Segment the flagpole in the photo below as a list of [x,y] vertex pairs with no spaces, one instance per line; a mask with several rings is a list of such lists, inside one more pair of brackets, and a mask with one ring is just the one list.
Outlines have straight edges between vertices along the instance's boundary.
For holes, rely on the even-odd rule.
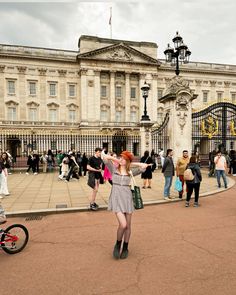
[[109,21],[110,29],[110,39],[112,39],[112,7],[110,7],[110,17]]

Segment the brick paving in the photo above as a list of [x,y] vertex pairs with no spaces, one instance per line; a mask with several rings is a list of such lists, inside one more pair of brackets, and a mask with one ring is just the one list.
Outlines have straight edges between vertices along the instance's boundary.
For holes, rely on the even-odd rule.
[[[87,177],[81,177],[80,180],[71,180],[68,184],[67,182],[58,180],[58,172],[56,171],[52,173],[40,173],[36,175],[31,174],[27,175],[23,172],[13,172],[13,174],[8,176],[8,184],[10,195],[1,200],[2,205],[5,209],[7,214],[23,214],[37,212],[56,212],[76,210],[88,210],[89,198],[91,192],[91,188],[87,186]],[[153,174],[152,189],[142,189],[142,196],[145,204],[165,203],[179,201],[178,194],[174,189],[174,185],[172,185],[171,195],[176,197],[175,199],[168,201],[163,200],[163,196],[164,178],[160,170],[156,170]],[[224,188],[218,189],[215,178],[209,178],[207,175],[207,171],[202,171],[203,179],[200,190],[200,197],[219,192],[224,190]],[[107,208],[107,205],[111,187],[109,183],[100,186],[96,201],[99,204],[100,208]],[[142,187],[142,181],[140,176],[136,176],[137,183]],[[234,182],[233,178],[228,178],[229,182],[229,188],[233,186]]]

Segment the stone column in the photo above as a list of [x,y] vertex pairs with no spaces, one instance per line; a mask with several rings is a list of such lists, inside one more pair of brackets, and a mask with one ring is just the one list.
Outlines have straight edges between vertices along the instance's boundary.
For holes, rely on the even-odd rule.
[[140,132],[141,144],[140,148],[141,152],[141,156],[143,156],[144,153],[147,149],[150,153],[152,149],[151,129],[153,122],[147,121],[141,121],[140,124]]
[[45,68],[40,68],[38,69],[39,73],[39,93],[40,109],[39,120],[42,121],[48,121],[47,114],[48,114],[47,109],[47,100],[48,96],[46,80],[46,75],[47,69]]
[[223,98],[224,99],[228,100],[226,101],[230,101],[233,102],[231,100],[230,93],[229,89],[230,83],[229,81],[224,81],[225,90],[225,94]]
[[126,72],[125,75],[125,122],[130,122],[130,96],[131,98],[130,91],[130,73]]
[[5,67],[4,65],[0,65],[0,106],[1,104],[0,111],[0,120],[2,120],[6,119],[4,115],[5,111],[4,96],[5,96],[4,93],[4,88],[5,90],[4,83],[4,71]]
[[26,67],[22,66],[18,66],[17,68],[19,73],[19,88],[18,86],[19,92],[19,113],[18,120],[22,120],[23,121],[27,119],[26,99],[26,86],[27,88],[25,77]]
[[160,100],[164,105],[165,112],[169,112],[168,134],[169,138],[169,148],[173,149],[174,153],[174,162],[182,155],[182,150],[188,150],[191,155],[192,148],[192,102],[197,96],[189,87],[189,82],[186,80],[178,76],[177,76],[172,79],[167,87],[166,93]]
[[100,85],[100,70],[94,70],[94,104],[95,108],[94,113],[94,118],[96,121],[100,121],[100,116],[101,104]]
[[[197,79],[195,80],[196,86],[196,94],[201,96],[200,97],[202,96],[201,88],[202,80]],[[203,104],[203,101],[196,101],[193,103],[195,108],[196,106],[197,108]]]
[[81,115],[81,124],[86,125],[88,124],[88,119],[87,99],[87,78],[86,73],[87,75],[87,69],[81,69],[80,72],[81,85],[80,90],[80,97]]
[[115,72],[111,71],[110,74],[110,120],[111,122],[115,122]]
[[58,70],[59,76],[60,77],[59,82],[59,112],[58,117],[59,115],[58,121],[61,122],[66,122],[68,117],[68,110],[66,106],[67,97],[66,84],[66,75],[67,71],[65,70]]
[[210,81],[211,88],[210,99],[211,102],[217,102],[216,91],[215,87],[216,83],[216,81],[212,81],[214,80]]
[[156,74],[152,74],[152,81],[151,83],[152,87],[151,92],[152,96],[148,100],[148,108],[150,111],[149,116],[150,114],[150,118],[152,121],[156,121],[157,119],[157,105],[158,101],[157,92],[157,83],[158,75]]

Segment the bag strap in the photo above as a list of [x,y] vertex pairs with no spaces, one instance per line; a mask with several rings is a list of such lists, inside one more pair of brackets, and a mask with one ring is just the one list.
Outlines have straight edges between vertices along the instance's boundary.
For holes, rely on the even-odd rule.
[[131,180],[131,184],[130,182],[131,186],[131,189],[134,189],[134,186],[137,186],[135,179],[131,170],[129,172]]

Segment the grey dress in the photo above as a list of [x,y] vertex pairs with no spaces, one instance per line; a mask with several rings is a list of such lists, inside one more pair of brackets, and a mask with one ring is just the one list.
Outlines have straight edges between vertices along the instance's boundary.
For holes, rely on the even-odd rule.
[[[104,160],[105,165],[107,166],[109,170],[112,175],[112,189],[109,198],[108,206],[108,210],[115,212],[130,213],[132,213],[135,209],[134,210],[132,195],[130,185],[130,176],[126,175],[120,175],[119,173],[111,161]],[[142,173],[144,171],[138,168],[134,168],[136,169],[131,169],[134,176]]]

